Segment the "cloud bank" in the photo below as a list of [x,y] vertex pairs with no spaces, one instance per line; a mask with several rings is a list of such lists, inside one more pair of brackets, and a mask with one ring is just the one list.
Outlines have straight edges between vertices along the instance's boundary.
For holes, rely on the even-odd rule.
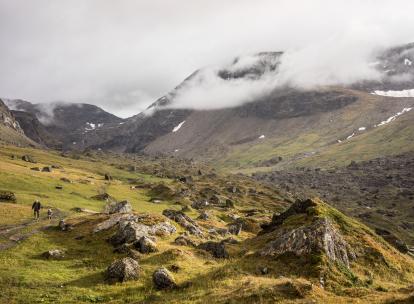
[[[265,0],[251,1],[247,0],[207,1],[174,0],[170,1],[156,0],[146,1],[121,0],[117,1],[103,0],[39,0],[35,1],[17,0],[0,0],[0,37],[2,44],[0,51],[0,97],[19,98],[41,103],[62,100],[69,102],[93,103],[124,117],[133,115],[145,108],[159,97],[167,93],[195,70],[205,66],[224,65],[238,55],[252,54],[263,51],[286,51],[284,61],[280,68],[282,79],[303,86],[338,83],[349,83],[359,78],[378,77],[367,63],[367,59],[378,48],[413,41],[414,25],[412,21],[413,2],[409,0],[388,1],[384,0]],[[184,103],[202,108],[211,103],[216,107],[231,106],[254,96],[274,83],[273,77],[265,77],[263,81],[255,81],[226,84],[224,89],[208,71],[203,77],[210,80],[204,84],[204,91],[212,94],[208,101],[202,98],[205,94],[193,91]],[[236,88],[245,87],[245,91]]]

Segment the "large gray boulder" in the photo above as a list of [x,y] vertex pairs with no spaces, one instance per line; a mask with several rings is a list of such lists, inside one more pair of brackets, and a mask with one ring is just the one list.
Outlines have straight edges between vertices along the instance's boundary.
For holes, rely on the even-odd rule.
[[157,252],[158,250],[156,243],[153,240],[146,236],[142,236],[138,241],[134,243],[134,247],[141,253],[148,253]]
[[324,253],[330,260],[340,262],[347,267],[349,267],[350,260],[355,259],[355,254],[352,249],[337,229],[332,225],[331,221],[326,218],[319,218],[309,225],[304,225],[294,229],[281,229],[277,236],[260,251],[260,255],[265,256],[278,256],[287,253],[292,253],[298,256],[308,255],[314,253]]
[[165,268],[160,268],[153,273],[153,281],[157,289],[170,289],[175,288],[178,286],[177,285],[172,274]]
[[135,280],[138,279],[140,271],[140,267],[137,261],[129,257],[126,257],[119,260],[114,261],[107,269],[105,273],[105,280],[111,283],[118,282],[123,282],[131,280]]
[[111,243],[114,245],[119,245],[123,243],[133,243],[145,236],[157,236],[168,235],[172,234],[176,232],[176,228],[172,224],[168,222],[162,222],[152,225],[147,225],[142,223],[126,220],[128,221],[120,221],[118,224],[118,230],[116,234],[111,238]]

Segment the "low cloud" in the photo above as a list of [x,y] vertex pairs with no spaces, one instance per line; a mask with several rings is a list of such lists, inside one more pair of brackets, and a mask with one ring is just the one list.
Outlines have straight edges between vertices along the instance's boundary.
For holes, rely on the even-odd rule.
[[[194,71],[202,67],[216,65],[221,66],[236,56],[266,51],[285,51],[285,59],[280,68],[280,79],[303,86],[325,83],[348,83],[360,77],[377,77],[371,68],[364,63],[374,49],[413,41],[414,25],[412,21],[413,0],[312,0],[230,0],[226,1],[154,0],[120,0],[115,3],[111,0],[36,0],[0,0],[0,38],[3,43],[0,53],[0,96],[40,103],[58,100],[96,104],[123,117],[134,115],[168,92]],[[210,101],[202,100],[206,96],[189,88],[187,98],[182,94],[182,104],[193,106],[231,106],[250,99],[275,81],[270,75],[259,81],[223,83],[206,72],[203,90],[211,93]],[[249,64],[250,57],[245,57],[243,64]]]

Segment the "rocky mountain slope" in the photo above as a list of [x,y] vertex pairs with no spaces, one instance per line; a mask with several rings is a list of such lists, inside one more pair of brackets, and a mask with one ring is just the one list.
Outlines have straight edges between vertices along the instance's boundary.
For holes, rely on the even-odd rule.
[[34,146],[37,144],[26,137],[24,132],[19,123],[13,114],[8,108],[0,98],[0,142],[5,142],[10,144],[21,145],[29,145]]
[[[12,110],[29,137],[35,141],[53,148],[60,147],[65,150],[72,149],[82,149],[92,144],[88,140],[96,136],[89,134],[98,132],[102,129],[106,130],[117,127],[123,123],[123,119],[117,117],[96,106],[88,104],[53,103],[47,104],[33,104],[27,101],[19,100],[6,100],[7,104]],[[101,140],[105,137],[100,134]]]

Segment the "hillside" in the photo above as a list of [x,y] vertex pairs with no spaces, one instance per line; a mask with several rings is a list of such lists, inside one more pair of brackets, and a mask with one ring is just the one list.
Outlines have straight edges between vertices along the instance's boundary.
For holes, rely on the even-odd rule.
[[[354,219],[348,217],[316,198],[300,200],[294,203],[281,192],[243,175],[221,175],[203,163],[165,158],[155,158],[103,153],[67,154],[6,146],[0,148],[0,179],[3,190],[15,193],[15,202],[3,200],[0,204],[0,281],[2,288],[0,301],[8,303],[32,303],[36,301],[44,303],[89,303],[93,302],[112,303],[202,303],[208,297],[213,303],[272,303],[279,301],[286,303],[306,303],[310,301],[328,303],[390,303],[398,301],[409,303],[413,298],[414,262],[409,255],[400,253],[374,232]],[[34,199],[40,199],[44,207],[39,221],[32,221],[30,206]],[[21,155],[30,155],[37,164],[20,161]],[[165,267],[156,277],[166,275],[161,281],[155,280],[152,273],[161,267]],[[34,167],[52,166],[51,172],[29,170]],[[51,222],[46,219],[46,208],[52,208],[54,212]],[[108,273],[107,268],[115,259],[118,264]],[[129,204],[117,202],[127,199]],[[112,214],[100,213],[105,209]]]

